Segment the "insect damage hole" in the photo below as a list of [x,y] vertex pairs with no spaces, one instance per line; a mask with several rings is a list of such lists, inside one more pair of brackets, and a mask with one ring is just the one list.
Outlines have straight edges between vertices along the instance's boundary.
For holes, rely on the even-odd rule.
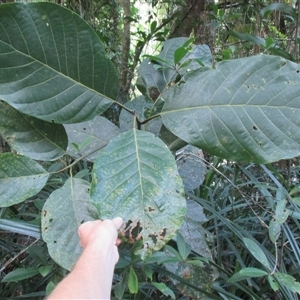
[[148,212],[156,211],[155,210],[155,209],[149,206],[148,208]]
[[143,229],[142,225],[139,220],[135,221],[128,220],[128,221],[125,226],[121,233],[122,235],[123,236],[128,239],[128,242],[133,244],[135,241],[143,239],[141,233]]
[[254,129],[252,130],[256,130],[255,131],[259,129],[255,126],[251,127]]
[[155,234],[150,234],[148,235],[152,240],[155,245],[157,242],[157,235]]

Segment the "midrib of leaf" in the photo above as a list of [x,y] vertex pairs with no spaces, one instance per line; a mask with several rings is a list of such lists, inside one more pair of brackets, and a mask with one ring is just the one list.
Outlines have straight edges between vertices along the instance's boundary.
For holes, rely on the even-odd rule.
[[171,110],[167,110],[163,111],[156,115],[151,118],[153,118],[156,116],[162,115],[166,115],[170,113],[183,111],[183,112],[196,109],[207,109],[211,110],[214,108],[222,108],[224,107],[230,109],[230,108],[239,107],[243,108],[248,107],[258,108],[260,109],[264,107],[268,109],[269,108],[280,110],[283,109],[292,109],[290,110],[299,109],[300,111],[300,108],[298,107],[278,106],[270,106],[266,104],[258,105],[260,104],[255,105],[251,104],[236,104],[232,105],[228,104],[221,104],[215,105],[211,104],[213,105],[202,105],[189,107],[179,108],[175,108]]
[[70,180],[71,198],[72,196],[71,200],[74,213],[76,220],[80,219],[78,217],[78,211],[76,210],[75,203],[74,187],[73,180],[74,180],[72,176],[70,179]]
[[[135,146],[136,156],[138,168],[139,177],[140,189],[142,197],[142,202],[145,202],[143,201],[144,197],[144,193],[142,183],[142,177],[140,165],[141,161],[139,155],[138,139],[137,136],[137,129],[134,127],[133,131],[134,137]],[[145,213],[143,209],[143,220],[145,220]]]

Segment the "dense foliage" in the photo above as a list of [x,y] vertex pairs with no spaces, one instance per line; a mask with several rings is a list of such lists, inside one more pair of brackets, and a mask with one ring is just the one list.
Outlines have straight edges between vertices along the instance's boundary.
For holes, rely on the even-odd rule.
[[[211,4],[187,0],[169,4],[152,0],[145,28],[138,21],[140,7],[130,6],[130,1],[83,2],[49,3],[13,3],[0,5],[0,131],[2,138],[0,161],[0,197],[1,299],[35,298],[41,299],[50,292],[72,267],[81,252],[77,236],[77,227],[85,221],[120,216],[124,219],[120,260],[116,267],[112,299],[297,299],[300,292],[299,273],[299,170],[299,97],[300,85],[297,38],[298,13],[291,5],[280,3],[266,5],[256,2],[250,5],[221,3]],[[148,47],[156,47],[157,52],[147,51]]]

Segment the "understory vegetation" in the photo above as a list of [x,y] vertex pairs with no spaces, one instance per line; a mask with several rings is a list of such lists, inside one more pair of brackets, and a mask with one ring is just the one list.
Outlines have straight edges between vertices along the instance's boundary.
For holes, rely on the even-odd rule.
[[299,267],[300,263],[299,239],[300,225],[300,126],[299,3],[263,1],[210,2],[189,0],[163,1],[69,0],[69,1],[1,3],[0,9],[0,299],[44,299],[69,272],[82,252],[76,233],[79,225],[89,220],[123,217],[124,223],[120,256],[113,279],[111,299],[299,299],[300,289]]

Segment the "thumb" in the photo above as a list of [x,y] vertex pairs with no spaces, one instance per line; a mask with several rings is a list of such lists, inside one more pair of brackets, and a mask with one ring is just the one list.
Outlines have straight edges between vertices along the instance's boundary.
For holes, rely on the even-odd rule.
[[123,219],[121,217],[117,217],[112,220],[117,230],[118,229],[119,229],[123,223]]

